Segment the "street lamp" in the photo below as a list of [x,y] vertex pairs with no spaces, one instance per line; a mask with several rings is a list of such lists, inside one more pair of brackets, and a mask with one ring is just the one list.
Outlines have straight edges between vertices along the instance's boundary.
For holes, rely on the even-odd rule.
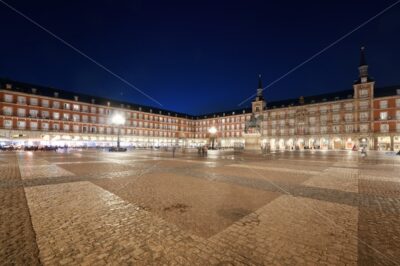
[[118,113],[117,113],[113,115],[112,119],[112,123],[118,126],[117,137],[117,150],[121,149],[120,148],[120,128],[125,122],[125,117],[122,115]]
[[217,132],[217,131],[216,127],[213,126],[209,128],[208,131],[211,137],[212,145],[212,147],[210,148],[214,149],[215,136]]

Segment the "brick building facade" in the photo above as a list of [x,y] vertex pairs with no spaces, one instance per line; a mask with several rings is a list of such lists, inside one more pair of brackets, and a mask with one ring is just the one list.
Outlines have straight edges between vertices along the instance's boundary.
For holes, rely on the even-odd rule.
[[[260,76],[257,95],[250,108],[198,116],[194,116],[130,103],[116,101],[3,79],[0,82],[0,140],[4,142],[15,142],[26,145],[38,144],[69,145],[112,145],[119,130],[124,146],[169,146],[176,145],[190,147],[208,144],[212,138],[216,147],[232,147],[245,145],[244,137],[246,125],[254,116],[259,120],[260,147],[268,146],[272,150],[317,149],[351,149],[355,146],[365,146],[369,149],[382,150],[400,150],[400,86],[377,88],[368,73],[368,66],[365,59],[364,49],[362,49],[359,70],[359,78],[353,85],[353,89],[326,94],[274,102],[267,102],[262,95],[262,85]],[[126,119],[126,123],[120,127],[112,124],[111,117],[116,113],[122,114]]]

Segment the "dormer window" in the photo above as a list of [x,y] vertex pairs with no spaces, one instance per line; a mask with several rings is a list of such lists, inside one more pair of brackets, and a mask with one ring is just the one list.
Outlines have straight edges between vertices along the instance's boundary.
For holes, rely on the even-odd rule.
[[37,89],[36,88],[32,88],[32,93],[35,94],[37,93]]
[[95,99],[91,99],[91,103],[94,104],[95,104]]
[[12,89],[12,85],[10,84],[6,84],[6,89]]
[[54,92],[54,97],[57,98],[59,97],[59,93],[58,92]]
[[78,96],[74,96],[74,100],[77,101],[78,101],[79,97]]

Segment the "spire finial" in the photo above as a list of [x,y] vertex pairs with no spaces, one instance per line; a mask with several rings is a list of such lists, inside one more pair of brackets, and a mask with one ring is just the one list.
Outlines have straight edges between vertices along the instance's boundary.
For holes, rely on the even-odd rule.
[[259,77],[258,82],[258,89],[262,89],[263,87],[262,88],[262,83],[261,74],[259,74],[258,77]]

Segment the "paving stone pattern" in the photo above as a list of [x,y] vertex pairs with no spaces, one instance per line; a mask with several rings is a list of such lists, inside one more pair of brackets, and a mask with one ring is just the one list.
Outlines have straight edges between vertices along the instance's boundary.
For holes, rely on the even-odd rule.
[[176,152],[174,159],[171,152],[137,150],[125,153],[110,153],[98,151],[42,152],[0,152],[0,265],[400,265],[400,158],[372,151],[367,158],[361,158],[357,152],[328,151],[279,152],[266,155],[228,151],[209,151],[208,157],[201,157],[195,152]]

